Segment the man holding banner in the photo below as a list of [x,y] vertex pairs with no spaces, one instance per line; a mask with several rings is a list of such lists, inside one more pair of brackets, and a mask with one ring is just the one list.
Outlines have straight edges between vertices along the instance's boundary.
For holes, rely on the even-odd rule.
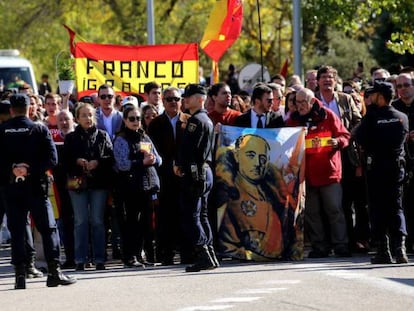
[[284,126],[284,121],[282,115],[278,112],[271,111],[271,107],[273,103],[273,94],[272,89],[264,84],[259,84],[253,89],[252,98],[253,108],[248,110],[248,111],[237,117],[234,125],[239,127],[260,128],[278,128]]
[[305,221],[312,246],[312,250],[309,254],[310,258],[328,257],[331,250],[325,231],[323,220],[321,214],[325,213],[328,219],[330,230],[330,238],[335,254],[339,257],[346,257],[350,256],[345,220],[341,204],[342,190],[340,182],[342,173],[341,158],[340,150],[348,145],[350,134],[332,110],[325,108],[321,102],[315,98],[314,93],[309,89],[303,88],[296,95],[297,111],[286,121],[289,126],[306,126],[308,131],[306,138],[306,198]]

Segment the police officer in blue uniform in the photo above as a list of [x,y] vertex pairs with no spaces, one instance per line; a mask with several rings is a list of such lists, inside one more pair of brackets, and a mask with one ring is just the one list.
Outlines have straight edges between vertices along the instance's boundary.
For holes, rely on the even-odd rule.
[[57,164],[57,152],[48,129],[42,124],[33,122],[28,118],[29,96],[21,94],[17,94],[10,97],[10,110],[12,118],[0,126],[0,147],[2,151],[0,155],[0,177],[5,189],[6,207],[6,212],[8,219],[8,226],[11,233],[12,263],[15,267],[15,289],[22,289],[26,288],[25,275],[26,252],[25,247],[25,235],[27,216],[30,213],[39,232],[42,236],[44,251],[48,266],[47,287],[54,287],[61,285],[69,285],[75,283],[75,279],[65,276],[61,271],[59,265],[59,242],[57,228],[50,203],[48,199],[48,190],[49,180],[46,172]]
[[[30,216],[28,219],[26,226],[26,240],[25,238],[26,256],[27,261],[26,264],[26,278],[39,278],[43,277],[43,273],[35,267],[36,253],[34,248],[34,244],[33,237],[30,224]],[[11,118],[10,113],[10,100],[2,100],[0,103],[0,124],[1,124],[7,121]],[[4,185],[0,183],[0,225],[6,210],[6,205],[4,191]]]
[[366,157],[366,172],[372,235],[379,243],[376,255],[370,259],[372,264],[383,264],[394,263],[390,250],[390,237],[394,243],[396,264],[408,263],[405,247],[406,225],[402,204],[402,190],[405,174],[404,147],[408,132],[408,120],[406,115],[398,111],[390,105],[392,99],[394,95],[394,89],[392,84],[387,82],[375,82],[373,87],[365,91],[370,97],[373,106],[369,108],[359,127],[355,131],[356,140],[362,148]]
[[203,107],[207,95],[207,91],[203,86],[196,84],[189,84],[185,89],[183,96],[185,99],[185,108],[189,110],[191,116],[188,120],[178,151],[177,157],[174,168],[175,174],[181,177],[181,208],[183,228],[194,247],[196,257],[194,264],[186,267],[186,272],[197,272],[201,270],[214,269],[220,265],[215,254],[213,246],[212,230],[208,218],[208,211],[207,202],[209,193],[212,187],[213,181],[212,171],[209,165],[212,159],[212,152],[214,137],[214,131],[213,124],[207,115],[207,111]]

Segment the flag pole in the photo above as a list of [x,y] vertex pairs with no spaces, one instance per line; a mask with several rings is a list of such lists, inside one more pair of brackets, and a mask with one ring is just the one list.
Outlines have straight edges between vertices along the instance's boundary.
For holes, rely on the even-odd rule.
[[260,55],[261,73],[261,81],[264,82],[264,74],[263,55],[263,50],[262,37],[261,22],[260,11],[260,7],[259,0],[257,0],[257,5],[258,19],[259,33],[260,51]]

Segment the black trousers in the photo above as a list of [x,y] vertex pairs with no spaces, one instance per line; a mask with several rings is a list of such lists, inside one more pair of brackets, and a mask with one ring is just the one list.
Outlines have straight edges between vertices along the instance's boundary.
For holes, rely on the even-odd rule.
[[13,184],[5,186],[6,210],[8,221],[8,225],[11,235],[12,257],[12,264],[16,266],[22,265],[26,263],[28,259],[28,255],[26,251],[26,241],[27,219],[29,211],[34,221],[36,227],[42,237],[45,258],[49,262],[53,261],[58,262],[60,257],[59,240],[56,222],[55,221],[52,208],[47,196],[47,190],[41,190],[39,184],[33,185],[26,183],[20,184]]
[[[193,246],[212,245],[213,241],[213,236],[211,226],[208,217],[208,197],[211,190],[212,189],[213,179],[212,171],[210,167],[206,167],[206,179],[203,184],[195,185],[195,183],[188,174],[182,177],[180,196],[181,195],[180,205],[181,210],[183,230],[189,238]],[[200,186],[200,189],[195,189]]]
[[402,203],[403,187],[402,183],[403,179],[404,171],[403,169],[388,170],[383,167],[379,166],[375,169],[367,171],[367,185],[368,189],[369,205],[371,224],[373,238],[380,241],[384,236],[388,235],[392,238],[396,238],[407,235],[405,218]]

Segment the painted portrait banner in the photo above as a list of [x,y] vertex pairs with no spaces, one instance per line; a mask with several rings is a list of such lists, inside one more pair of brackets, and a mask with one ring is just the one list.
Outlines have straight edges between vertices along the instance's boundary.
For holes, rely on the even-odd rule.
[[305,128],[256,129],[227,126],[221,126],[216,152],[216,199],[219,207],[218,212],[218,250],[221,256],[247,260],[264,261],[280,259],[287,260],[303,260],[304,171],[305,137]]
[[82,42],[77,42],[75,46],[76,72],[78,98],[95,92],[100,85],[106,83],[112,85],[117,93],[124,95],[133,93],[138,94],[144,94],[144,86],[147,82],[156,81],[164,88],[171,86],[183,88],[189,83],[198,83],[198,47],[196,43],[188,44],[172,44],[164,45],[132,46],[101,44]]

